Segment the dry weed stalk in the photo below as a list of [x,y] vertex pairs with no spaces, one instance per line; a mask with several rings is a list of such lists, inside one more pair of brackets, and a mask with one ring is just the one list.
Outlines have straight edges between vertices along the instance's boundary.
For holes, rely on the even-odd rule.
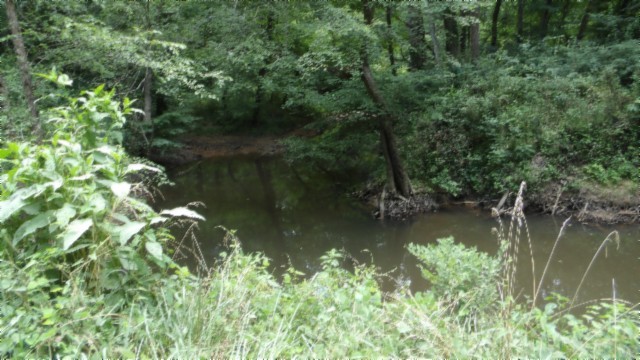
[[504,226],[500,217],[500,213],[497,209],[493,209],[493,214],[497,219],[499,224],[498,237],[498,242],[506,244],[502,257],[503,259],[503,278],[506,282],[505,289],[500,289],[504,301],[505,295],[514,297],[515,279],[521,234],[521,228],[524,226],[531,257],[533,280],[533,289],[536,289],[535,272],[535,265],[530,234],[523,210],[524,206],[523,199],[524,190],[526,189],[526,183],[523,181],[520,186],[513,208],[511,210],[511,219],[506,237],[504,234]]
[[576,300],[580,290],[587,276],[589,271],[594,263],[596,259],[606,244],[612,240],[616,242],[618,248],[620,240],[618,231],[613,231],[605,238],[596,252],[592,258],[590,263],[585,271],[581,280],[571,301],[570,306],[572,306]]
[[544,269],[539,282],[538,281],[538,286],[535,290],[533,296],[532,309],[535,307],[537,298],[539,293],[545,276],[559,241],[563,234],[565,229],[569,223],[572,217],[568,217],[563,223],[556,239],[554,245],[550,254],[548,257],[547,262]]

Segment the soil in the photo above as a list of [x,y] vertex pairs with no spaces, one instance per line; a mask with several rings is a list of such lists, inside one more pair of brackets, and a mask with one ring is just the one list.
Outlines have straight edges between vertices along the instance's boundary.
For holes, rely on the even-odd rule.
[[578,189],[567,189],[564,184],[551,184],[532,196],[531,205],[544,213],[567,216],[572,215],[579,221],[587,223],[636,223],[640,221],[640,191],[630,182],[622,182],[611,186],[605,186],[593,183],[582,183]]

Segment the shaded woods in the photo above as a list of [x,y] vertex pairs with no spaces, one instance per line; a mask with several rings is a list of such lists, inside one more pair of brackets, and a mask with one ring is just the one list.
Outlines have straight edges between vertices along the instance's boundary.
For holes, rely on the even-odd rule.
[[[3,10],[0,55],[0,357],[296,357],[556,357],[581,358],[638,356],[638,307],[616,297],[614,281],[612,298],[579,304],[559,296],[518,298],[511,283],[524,219],[523,208],[555,214],[574,214],[580,221],[637,222],[640,217],[640,16],[640,3],[635,0],[429,1],[385,2],[370,0],[287,2],[235,1],[5,1],[0,4]],[[502,245],[500,254],[488,255],[444,239],[435,244],[408,247],[431,287],[414,293],[402,286],[387,294],[380,289],[376,269],[362,265],[343,267],[349,256],[335,249],[320,257],[321,269],[314,275],[290,268],[275,276],[265,255],[244,253],[232,230],[228,232],[212,268],[194,238],[198,222],[204,221],[194,205],[158,211],[147,203],[158,195],[153,189],[168,181],[161,168],[145,158],[170,164],[238,150],[243,142],[218,141],[222,135],[276,139],[265,152],[280,153],[291,166],[308,166],[336,178],[356,173],[362,181],[349,190],[377,204],[379,215],[398,214],[399,219],[431,208],[417,204],[460,200],[498,207],[498,213],[511,218],[497,232]],[[259,205],[269,211],[274,232],[283,232],[273,188],[274,174],[258,159],[252,166],[264,191]],[[201,260],[199,269],[189,269],[176,260],[184,254]],[[175,238],[170,228],[187,227],[185,238]],[[528,184],[526,197],[515,194],[523,180]],[[613,235],[602,244],[614,244],[617,238]]]

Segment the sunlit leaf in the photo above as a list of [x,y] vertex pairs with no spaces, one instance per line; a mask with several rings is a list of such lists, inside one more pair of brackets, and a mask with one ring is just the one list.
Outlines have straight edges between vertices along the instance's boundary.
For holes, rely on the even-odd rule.
[[57,81],[56,81],[59,85],[66,86],[71,86],[73,82],[73,81],[69,76],[65,74],[61,74],[61,75],[57,77]]
[[116,228],[114,229],[118,232],[120,245],[123,246],[128,242],[130,238],[136,234],[147,225],[143,222],[137,222],[133,221],[135,222],[130,222]]
[[145,245],[146,250],[154,257],[159,260],[162,260],[162,256],[163,252],[162,247],[159,243],[155,242],[147,241]]
[[142,170],[147,170],[155,172],[161,172],[160,168],[150,166],[143,164],[138,163],[134,164],[129,164],[126,170],[127,173],[132,172],[134,172]]
[[19,211],[26,203],[18,196],[13,195],[9,200],[3,201],[0,202],[0,223],[4,221],[15,213]]
[[131,184],[130,184],[126,182],[122,182],[120,183],[113,183],[110,187],[112,192],[120,199],[127,197],[130,192],[131,188]]
[[33,233],[37,230],[49,224],[53,211],[48,211],[38,215],[31,219],[23,223],[17,230],[14,235],[13,240],[13,244],[16,244],[25,237]]
[[61,238],[63,243],[63,249],[68,250],[88,229],[92,226],[93,222],[91,219],[79,219],[74,221],[70,223],[65,232],[61,234]]
[[164,210],[159,214],[163,215],[167,215],[175,217],[185,217],[198,220],[205,220],[205,218],[196,212],[187,208],[183,207],[177,207],[177,208],[166,210]]

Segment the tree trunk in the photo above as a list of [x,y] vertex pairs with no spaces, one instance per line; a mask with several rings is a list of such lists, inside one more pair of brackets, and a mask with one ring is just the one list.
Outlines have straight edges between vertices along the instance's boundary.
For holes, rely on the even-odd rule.
[[517,7],[517,32],[516,41],[520,44],[523,40],[524,34],[524,26],[523,22],[524,14],[524,4],[525,6],[524,0],[518,0]]
[[471,57],[472,61],[476,61],[479,57],[480,53],[480,25],[478,16],[478,12],[477,10],[472,13],[475,18],[474,22],[470,26],[470,43]]
[[500,9],[502,4],[502,0],[496,0],[492,16],[492,22],[491,41],[491,45],[494,49],[497,48],[498,30],[498,24]]
[[[144,138],[147,143],[146,150],[148,153],[151,149],[151,145],[153,141],[154,131],[154,127],[152,115],[153,95],[152,97],[153,75],[153,70],[149,67],[145,67],[145,74],[143,86],[143,95],[144,99],[143,110],[143,124],[151,128],[150,134],[147,138],[143,128],[142,133]],[[152,28],[150,6],[151,0],[147,0],[145,3],[145,25],[147,32],[150,32]],[[152,41],[152,38],[148,39]]]
[[445,48],[447,52],[451,55],[455,57],[459,56],[460,51],[459,42],[459,38],[458,27],[454,15],[450,9],[446,9],[444,16],[445,40]]
[[630,7],[631,0],[620,0],[616,5],[614,13],[619,16],[628,16],[629,7]]
[[[468,47],[470,35],[470,29],[469,25],[465,25],[461,27],[460,36],[460,54],[464,57],[466,57],[466,52]],[[461,16],[466,17],[470,16],[468,11],[461,11]]]
[[551,7],[553,3],[553,0],[546,0],[546,5],[542,13],[540,24],[540,39],[544,39],[547,35],[548,31],[548,26],[550,21],[551,15]]
[[411,4],[408,8],[408,13],[407,26],[409,34],[409,41],[410,45],[409,56],[409,66],[411,70],[422,70],[425,68],[426,60],[426,50],[427,48],[425,38],[424,22],[422,13],[418,7]]
[[[410,182],[399,155],[391,124],[393,117],[388,109],[384,98],[378,88],[370,68],[367,53],[365,47],[362,51],[362,67],[361,78],[370,97],[382,113],[379,123],[379,128],[381,139],[381,143],[384,156],[387,173],[387,183],[391,191],[405,197],[411,196],[411,189]],[[363,0],[363,14],[366,25],[371,26],[373,18],[373,8],[371,3],[367,0]]]
[[3,99],[2,102],[2,108],[3,112],[8,113],[10,110],[10,106],[9,91],[3,76],[1,74],[0,77],[0,97],[1,95]]
[[441,63],[441,53],[439,41],[437,37],[436,25],[435,20],[433,17],[430,22],[430,33],[434,55],[437,64],[440,65]]
[[388,40],[387,49],[388,55],[390,63],[391,71],[394,76],[397,75],[397,71],[396,67],[393,43],[392,20],[392,9],[389,4],[386,8],[386,13],[387,35]]
[[585,8],[585,11],[582,17],[579,28],[576,38],[579,41],[583,39],[588,25],[590,14],[592,10],[593,0],[589,0]]
[[[571,0],[565,0],[561,12],[561,17],[560,24],[559,28],[564,32],[564,30],[566,23],[566,18],[568,15],[570,10]],[[566,37],[566,32],[565,35]]]
[[[259,78],[257,82],[257,86],[254,101],[254,108],[251,121],[252,126],[258,126],[260,118],[261,108],[263,99],[263,95],[262,80],[264,78],[268,71],[266,66],[269,62],[269,60],[265,58],[265,62],[264,66],[260,69],[258,74]],[[266,33],[268,42],[272,42],[272,36],[274,23],[273,14],[270,9],[267,15]]]
[[6,0],[5,3],[6,11],[15,51],[20,72],[24,95],[31,115],[33,119],[33,132],[38,137],[42,137],[42,132],[38,110],[35,103],[35,98],[33,92],[33,88],[28,58],[17,16],[14,0]]
[[152,124],[152,106],[153,102],[152,93],[153,77],[153,73],[151,69],[147,66],[145,73],[144,83],[143,87],[144,97],[144,115],[143,119],[145,124]]

